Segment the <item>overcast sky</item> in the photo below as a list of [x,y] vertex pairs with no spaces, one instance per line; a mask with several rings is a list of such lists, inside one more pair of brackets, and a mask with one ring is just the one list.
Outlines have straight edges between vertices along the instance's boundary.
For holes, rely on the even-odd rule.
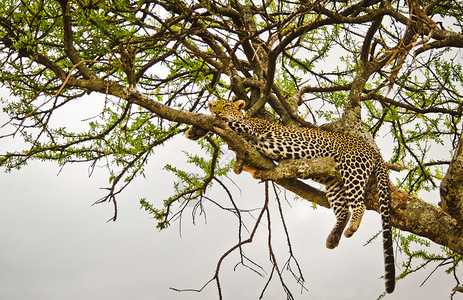
[[[170,287],[181,289],[199,289],[213,276],[217,262],[221,255],[237,243],[237,218],[206,202],[207,223],[200,215],[193,226],[191,215],[186,214],[182,220],[181,236],[178,223],[161,232],[155,228],[156,222],[140,208],[139,199],[145,197],[157,207],[170,195],[173,177],[161,168],[168,162],[181,167],[184,161],[183,150],[195,151],[195,143],[180,136],[165,147],[159,149],[151,161],[145,178],[138,178],[118,198],[119,211],[117,222],[106,222],[113,214],[112,204],[91,205],[105,193],[100,188],[108,186],[106,169],[98,169],[88,178],[88,165],[70,165],[61,170],[56,164],[35,162],[20,170],[7,174],[0,171],[0,299],[186,299],[217,299],[216,285],[212,283],[200,293],[190,292],[175,292]],[[380,216],[376,213],[367,211],[358,232],[350,239],[343,238],[336,250],[325,249],[325,241],[335,222],[334,214],[330,210],[322,208],[313,210],[310,203],[288,197],[288,202],[283,201],[283,208],[291,239],[294,253],[302,269],[308,291],[302,291],[286,270],[286,281],[296,299],[376,299],[384,290],[384,282],[380,277],[384,274],[381,238],[369,245],[363,245],[381,229]],[[253,244],[243,247],[248,257],[263,266],[267,274],[263,277],[243,267],[234,268],[239,260],[236,254],[229,256],[225,261],[220,273],[224,299],[258,299],[270,273],[266,225],[262,224]],[[421,288],[420,286],[436,265],[432,265],[398,283],[395,292],[385,299],[448,299],[451,290],[456,284],[452,276],[438,270]],[[262,205],[264,185],[256,183],[249,174],[230,175],[240,188],[236,188],[229,180],[225,180],[233,192],[236,201],[244,208],[256,208]],[[281,267],[289,256],[285,238],[282,234],[278,216],[272,217],[273,245]],[[285,299],[282,289],[275,276],[263,299]],[[223,206],[230,207],[230,202],[224,190],[217,188],[209,195]],[[14,141],[1,141],[1,151],[13,146]],[[4,124],[6,116],[1,111],[0,120]],[[438,200],[436,191],[429,199]],[[463,299],[463,295],[456,295],[453,299]],[[273,199],[269,204],[275,208],[276,203]]]

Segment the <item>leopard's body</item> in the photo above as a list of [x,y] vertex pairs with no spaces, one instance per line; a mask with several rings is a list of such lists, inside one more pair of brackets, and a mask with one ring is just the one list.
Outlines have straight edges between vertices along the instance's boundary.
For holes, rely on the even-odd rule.
[[332,157],[336,163],[342,178],[342,182],[329,177],[315,179],[326,186],[326,194],[330,204],[336,216],[337,221],[327,240],[327,247],[331,249],[337,246],[351,215],[349,208],[353,210],[350,224],[345,233],[346,238],[352,236],[358,228],[365,210],[363,200],[366,184],[371,176],[375,174],[378,184],[380,211],[382,218],[386,292],[391,293],[395,288],[395,272],[390,215],[390,189],[387,168],[380,154],[365,142],[352,136],[313,128],[289,127],[261,119],[250,117],[242,112],[246,102],[239,100],[235,102],[228,101],[210,102],[208,107],[214,115],[227,122],[229,127],[247,140],[264,155],[274,160],[306,158],[310,159],[322,157]]

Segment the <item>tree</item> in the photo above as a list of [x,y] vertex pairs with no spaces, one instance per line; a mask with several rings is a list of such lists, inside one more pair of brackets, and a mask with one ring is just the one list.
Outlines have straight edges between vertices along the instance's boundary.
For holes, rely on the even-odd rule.
[[[190,161],[202,169],[205,174],[193,175],[169,165],[165,166],[182,180],[182,185],[176,185],[177,193],[164,202],[164,207],[153,207],[146,199],[140,202],[158,221],[159,228],[166,228],[174,216],[185,208],[178,204],[181,200],[203,199],[212,183],[223,184],[220,180],[232,167],[217,165],[222,143],[226,143],[237,154],[237,161],[262,170],[261,176],[318,205],[329,207],[323,192],[298,178],[308,178],[323,167],[325,174],[331,174],[326,161],[309,161],[303,176],[295,169],[279,167],[250,147],[224,124],[205,113],[206,102],[213,99],[245,99],[248,114],[278,120],[287,126],[311,126],[322,124],[328,130],[340,131],[365,139],[376,148],[375,139],[386,134],[394,145],[389,167],[406,174],[395,182],[392,195],[393,225],[411,236],[398,232],[399,249],[410,258],[404,264],[403,276],[433,261],[449,266],[447,272],[455,272],[463,253],[463,189],[463,157],[460,122],[463,111],[461,53],[459,49],[463,47],[462,20],[463,7],[456,1],[340,1],[183,1],[177,0],[127,1],[49,0],[33,1],[11,0],[0,4],[1,81],[13,97],[3,100],[3,110],[11,120],[4,127],[0,138],[22,137],[29,147],[18,151],[12,150],[2,154],[0,164],[8,171],[22,167],[30,160],[53,160],[63,165],[73,162],[107,165],[111,182],[107,195],[98,202],[111,201],[115,208],[114,221],[117,216],[116,196],[137,176],[142,175],[146,164],[156,147],[185,132],[191,124],[196,131],[216,133],[220,139],[209,136],[201,143],[210,159],[190,156]],[[90,107],[86,129],[71,131],[55,120],[60,111],[90,94],[101,94],[98,115]],[[417,193],[439,188],[441,195],[438,207],[419,199]],[[432,254],[411,244],[427,244],[420,236],[443,246],[443,254]],[[370,185],[365,201],[368,209],[378,210],[374,185]],[[263,218],[267,210],[265,204],[256,219]],[[438,160],[429,154],[441,148]],[[253,239],[242,239],[235,249]],[[276,273],[282,274],[274,258]],[[423,260],[413,267],[414,259]],[[235,213],[240,216],[239,208],[235,207]]]

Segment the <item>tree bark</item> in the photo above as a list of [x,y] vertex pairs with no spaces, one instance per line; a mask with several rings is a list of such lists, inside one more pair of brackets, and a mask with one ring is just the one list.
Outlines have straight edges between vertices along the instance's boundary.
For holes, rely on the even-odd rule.
[[461,135],[453,157],[448,170],[441,183],[440,191],[441,199],[440,206],[442,209],[461,223],[463,223],[463,145]]

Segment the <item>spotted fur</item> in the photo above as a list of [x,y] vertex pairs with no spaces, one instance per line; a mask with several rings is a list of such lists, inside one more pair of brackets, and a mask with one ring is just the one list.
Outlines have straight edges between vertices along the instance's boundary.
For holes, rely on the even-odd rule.
[[[382,218],[384,258],[385,262],[385,284],[387,293],[392,293],[395,286],[395,272],[390,215],[390,193],[389,178],[386,166],[380,154],[365,142],[352,136],[313,128],[288,127],[261,119],[250,117],[242,112],[245,106],[245,102],[241,100],[234,102],[221,100],[208,102],[209,108],[214,115],[227,122],[230,128],[246,139],[264,155],[274,160],[307,158],[330,157],[336,161],[342,177],[342,183],[329,177],[315,179],[325,185],[327,198],[336,216],[337,222],[327,239],[326,246],[331,249],[336,247],[350,218],[350,225],[344,233],[345,237],[351,237],[357,230],[365,210],[363,199],[367,182],[372,175],[376,176],[379,192],[380,211]],[[352,208],[352,219],[350,212],[348,208]]]

